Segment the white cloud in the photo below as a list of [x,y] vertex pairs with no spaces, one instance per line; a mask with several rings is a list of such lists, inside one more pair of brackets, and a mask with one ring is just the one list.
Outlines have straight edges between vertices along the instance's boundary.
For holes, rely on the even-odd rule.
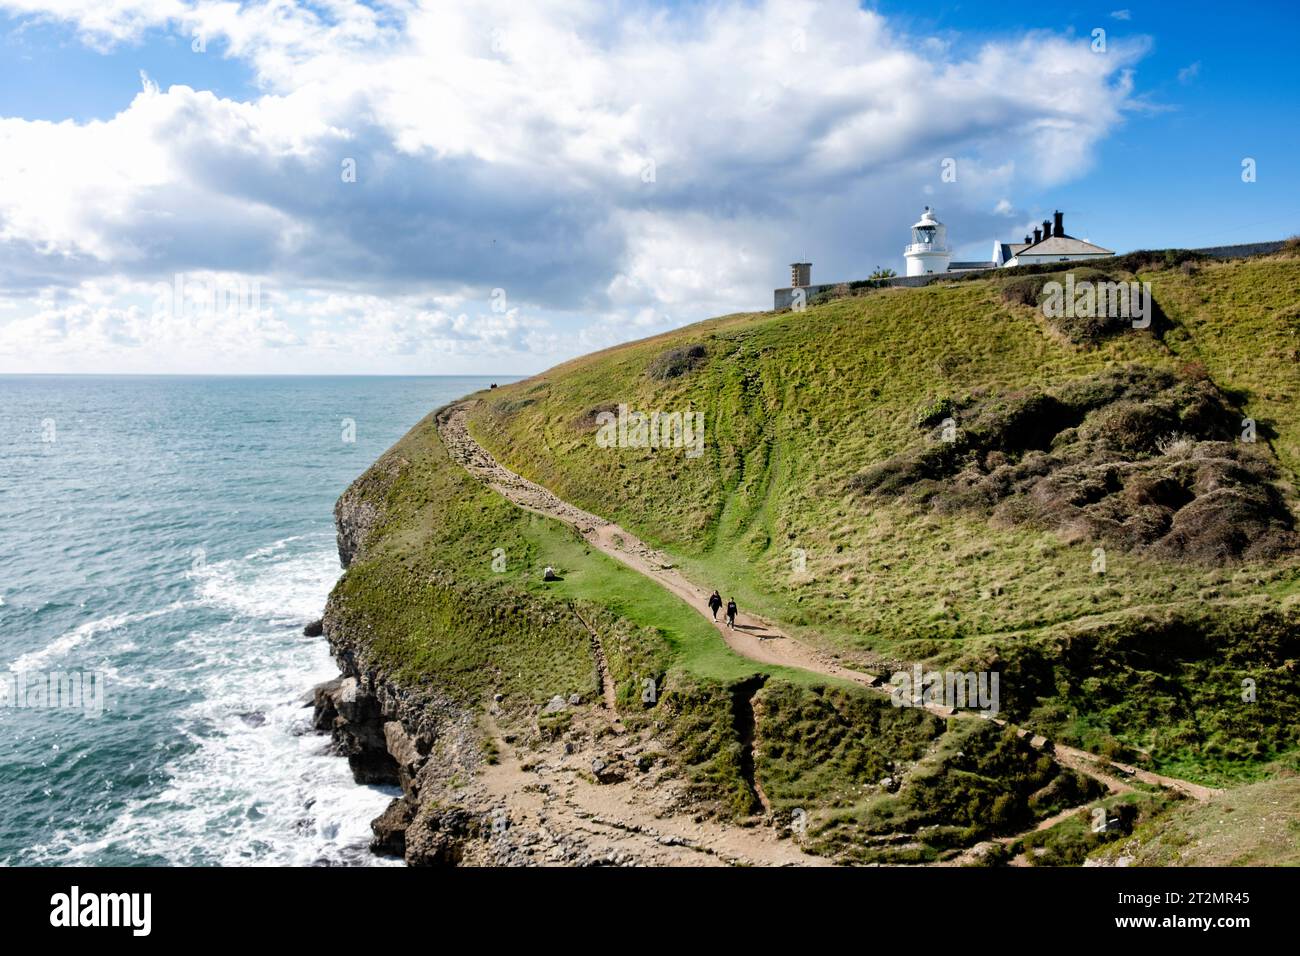
[[[763,306],[791,257],[815,256],[820,269],[851,271],[883,258],[926,190],[951,212],[966,210],[973,230],[996,228],[986,210],[1019,188],[1063,182],[1089,169],[1096,145],[1120,123],[1132,102],[1131,68],[1147,49],[1141,40],[1115,40],[1102,58],[1084,40],[1043,33],[990,42],[963,59],[943,40],[902,36],[881,16],[851,2],[720,3],[674,10],[586,1],[367,4],[345,0],[224,3],[213,0],[0,0],[0,10],[67,21],[93,44],[149,43],[158,31],[204,35],[211,54],[249,62],[265,94],[244,103],[183,86],[160,90],[150,83],[112,119],[85,123],[0,119],[0,152],[15,165],[0,183],[0,290],[22,305],[0,332],[11,343],[22,329],[45,349],[63,333],[111,351],[137,347],[141,321],[122,300],[89,304],[86,289],[162,281],[180,270],[256,275],[283,292],[275,323],[242,329],[256,343],[285,352],[352,348],[409,354],[419,341],[444,342],[449,352],[565,348],[547,329],[592,317],[592,336],[677,324],[719,312]],[[510,320],[485,308],[488,292],[503,287],[518,310]],[[75,290],[61,312],[39,305],[50,288]],[[958,157],[958,182],[940,183],[939,160]],[[339,164],[355,159],[358,182],[342,182]]]

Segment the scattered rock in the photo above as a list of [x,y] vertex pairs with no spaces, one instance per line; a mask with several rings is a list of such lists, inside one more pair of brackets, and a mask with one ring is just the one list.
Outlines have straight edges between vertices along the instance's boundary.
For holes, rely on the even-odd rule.
[[320,637],[323,633],[323,619],[318,619],[305,625],[302,632],[304,636],[311,637]]
[[565,698],[559,695],[554,695],[542,709],[542,714],[551,714],[563,711],[566,707],[566,703]]

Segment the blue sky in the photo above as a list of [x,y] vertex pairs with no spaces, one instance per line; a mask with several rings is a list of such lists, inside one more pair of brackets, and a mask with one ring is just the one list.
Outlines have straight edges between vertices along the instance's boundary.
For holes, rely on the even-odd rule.
[[[937,207],[960,258],[987,258],[993,239],[1013,240],[1058,207],[1070,233],[1118,250],[1272,240],[1300,232],[1300,82],[1291,66],[1300,17],[1296,3],[933,5],[794,0],[666,5],[645,2],[348,0],[0,0],[0,315],[0,371],[530,373],[582,352],[725,312],[767,307],[791,260],[811,259],[814,282],[859,278],[879,264],[900,270],[908,226],[926,203]],[[940,179],[943,159],[956,159],[957,182]],[[1256,160],[1256,182],[1243,183],[1241,161]],[[1106,30],[1106,50],[1094,50],[1093,30]]]
[[[1280,238],[1300,231],[1300,75],[1283,65],[1294,61],[1300,29],[1300,4],[1285,2],[1242,5],[1189,0],[1142,4],[958,4],[934,16],[919,17],[909,12],[916,4],[879,3],[876,8],[918,34],[949,36],[961,47],[1022,29],[1068,30],[1087,38],[1097,26],[1106,30],[1109,38],[1138,35],[1150,38],[1150,49],[1135,68],[1136,98],[1147,106],[1100,143],[1093,168],[1079,179],[1017,196],[1026,207],[1066,209],[1072,234],[1085,235],[1121,251],[1144,247],[1203,246]],[[1257,160],[1257,180],[1249,185],[1241,181],[1241,161],[1246,156]]]

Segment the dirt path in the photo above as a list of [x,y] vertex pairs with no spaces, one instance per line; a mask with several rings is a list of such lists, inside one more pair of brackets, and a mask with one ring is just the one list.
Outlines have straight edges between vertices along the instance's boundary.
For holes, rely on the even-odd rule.
[[[774,827],[736,827],[690,812],[679,780],[662,776],[662,744],[613,739],[598,733],[599,716],[590,723],[562,741],[525,749],[503,742],[499,762],[485,767],[474,781],[510,825],[492,836],[491,856],[481,862],[499,864],[502,858],[533,865],[589,864],[659,866],[831,866],[832,860],[803,853],[796,838],[785,837]],[[629,773],[626,778],[600,784],[592,779],[592,760],[597,758],[614,765],[641,758],[654,760],[655,768],[643,774]],[[488,727],[499,740],[502,735],[493,725]]]
[[[769,621],[749,613],[739,613],[734,630],[713,619],[706,602],[710,592],[686,578],[666,556],[616,524],[562,500],[546,488],[520,476],[501,465],[471,437],[466,426],[467,404],[457,403],[440,411],[436,427],[451,457],[476,478],[521,508],[570,524],[592,546],[652,580],[679,597],[713,623],[728,648],[757,663],[795,668],[856,683],[887,696],[894,689],[879,676],[844,667],[826,655],[797,641]],[[1131,786],[1106,771],[1104,758],[1062,744],[1051,747],[1060,762],[1103,783],[1112,794],[1132,790]],[[1129,767],[1120,767],[1121,772],[1143,782],[1175,789],[1201,802],[1223,791]],[[940,715],[982,719],[978,713],[931,705],[926,708]]]
[[616,688],[608,666],[599,634],[589,622],[579,614],[570,601],[568,607],[588,632],[590,639],[592,651],[601,685],[604,704],[606,708],[613,716],[617,716]]

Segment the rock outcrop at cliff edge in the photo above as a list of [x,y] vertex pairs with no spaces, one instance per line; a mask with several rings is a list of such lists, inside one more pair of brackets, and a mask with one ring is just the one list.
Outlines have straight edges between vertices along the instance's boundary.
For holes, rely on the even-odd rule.
[[380,517],[381,511],[377,502],[382,500],[409,462],[404,458],[390,451],[383,456],[347,488],[335,504],[334,514],[338,552],[341,564],[346,569],[364,548]]
[[330,734],[339,753],[347,757],[357,783],[401,786],[402,794],[372,823],[374,852],[401,855],[411,865],[454,865],[462,859],[464,842],[482,832],[484,811],[457,804],[451,780],[471,778],[481,763],[476,714],[473,708],[431,688],[410,689],[386,674],[371,661],[364,640],[342,628],[333,597],[324,615],[324,632],[342,675],[315,688],[315,727]]

